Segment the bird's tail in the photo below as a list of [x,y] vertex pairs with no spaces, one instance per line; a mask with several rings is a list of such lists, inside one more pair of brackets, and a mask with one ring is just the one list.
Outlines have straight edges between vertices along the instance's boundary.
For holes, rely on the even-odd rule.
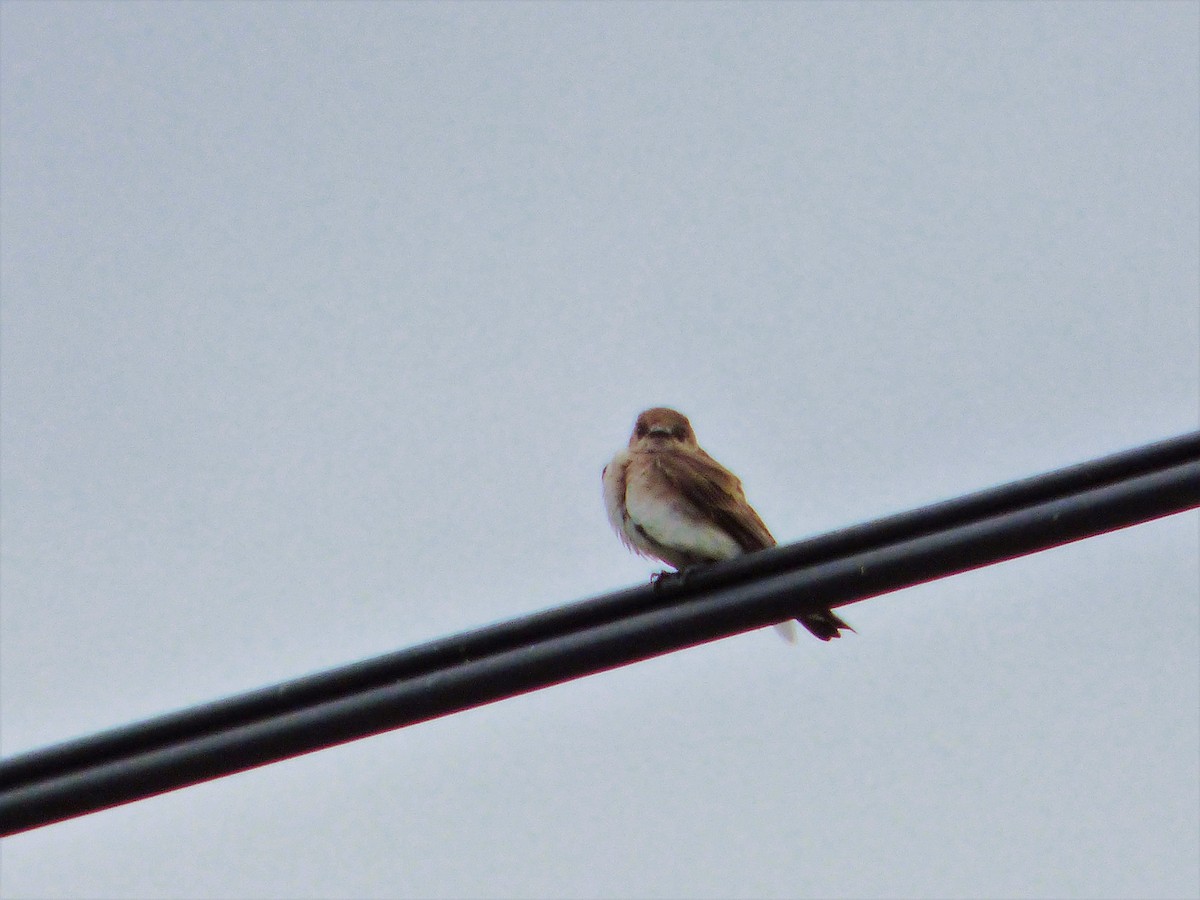
[[855,631],[851,626],[840,618],[831,609],[801,614],[797,619],[805,628],[818,638],[825,641],[840,637],[841,630]]
[[796,642],[797,638],[796,622],[800,623],[815,636],[824,641],[840,637],[840,630],[845,629],[853,632],[856,630],[830,610],[824,610],[800,615],[794,620],[787,620],[774,625],[775,630],[789,644]]

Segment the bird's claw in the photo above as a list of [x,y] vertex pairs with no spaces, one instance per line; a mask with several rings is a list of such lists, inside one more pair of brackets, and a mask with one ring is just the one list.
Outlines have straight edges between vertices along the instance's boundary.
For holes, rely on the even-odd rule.
[[650,580],[651,585],[656,589],[661,588],[664,584],[669,583],[681,577],[679,572],[675,571],[664,570],[651,575]]

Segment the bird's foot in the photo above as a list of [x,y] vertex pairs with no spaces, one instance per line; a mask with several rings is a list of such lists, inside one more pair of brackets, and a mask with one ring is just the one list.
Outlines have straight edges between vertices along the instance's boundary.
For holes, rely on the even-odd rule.
[[659,589],[668,584],[677,580],[682,580],[682,574],[677,571],[664,570],[651,575],[650,582],[655,589]]
[[686,585],[692,576],[706,567],[707,563],[693,563],[675,571],[662,571],[651,576],[651,582],[656,588],[666,584],[675,583]]

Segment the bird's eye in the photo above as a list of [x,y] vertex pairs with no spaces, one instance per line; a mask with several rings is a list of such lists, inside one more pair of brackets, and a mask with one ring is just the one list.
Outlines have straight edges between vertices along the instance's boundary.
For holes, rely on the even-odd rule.
[[635,432],[638,437],[644,437],[648,432],[648,427],[644,424],[638,423],[636,427]]

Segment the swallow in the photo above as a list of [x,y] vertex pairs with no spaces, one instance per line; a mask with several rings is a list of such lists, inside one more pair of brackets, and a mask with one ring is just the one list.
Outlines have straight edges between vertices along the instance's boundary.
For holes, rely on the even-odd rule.
[[[692,566],[715,562],[775,546],[776,540],[747,500],[740,480],[700,448],[688,418],[671,408],[657,407],[640,413],[626,448],[618,452],[602,472],[603,494],[609,521],[624,544],[637,554],[662,561],[681,573]],[[842,629],[855,630],[829,609],[801,614],[796,620],[823,642],[839,637]],[[786,640],[795,641],[794,624],[790,620],[774,626]]]

